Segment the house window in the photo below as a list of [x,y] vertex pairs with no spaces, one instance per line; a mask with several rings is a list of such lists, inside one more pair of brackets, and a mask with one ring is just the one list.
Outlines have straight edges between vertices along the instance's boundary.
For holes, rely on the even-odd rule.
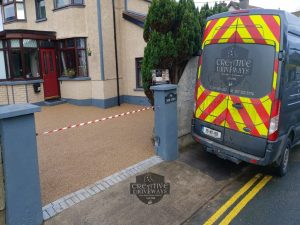
[[59,41],[59,50],[60,70],[61,76],[76,77],[83,77],[88,76],[87,58],[86,47],[86,38],[75,38],[71,39],[67,39]]
[[84,0],[55,0],[55,8],[60,8],[68,6],[77,5],[84,5]]
[[5,76],[8,78],[15,79],[32,79],[40,77],[39,70],[39,58],[37,44],[37,40],[27,39],[12,39],[8,41],[8,55],[10,68],[10,72],[9,76]]
[[39,47],[42,48],[55,48],[55,42],[53,41],[44,40],[40,40],[39,43]]
[[37,0],[35,1],[36,3],[36,14],[37,20],[46,19],[46,13],[45,0]]
[[0,41],[0,80],[3,80],[7,78],[7,49],[6,42],[1,40]]
[[2,7],[3,7],[4,19],[5,22],[8,22],[16,20],[25,20],[25,9],[24,0],[3,0]]
[[135,59],[136,71],[136,88],[143,88],[142,77],[141,69],[142,63],[143,58],[137,58]]

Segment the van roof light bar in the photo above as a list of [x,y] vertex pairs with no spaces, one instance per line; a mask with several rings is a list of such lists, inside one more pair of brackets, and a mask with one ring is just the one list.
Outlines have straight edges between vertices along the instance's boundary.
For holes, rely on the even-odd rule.
[[231,12],[231,14],[236,14],[245,13],[249,13],[249,10],[239,10]]

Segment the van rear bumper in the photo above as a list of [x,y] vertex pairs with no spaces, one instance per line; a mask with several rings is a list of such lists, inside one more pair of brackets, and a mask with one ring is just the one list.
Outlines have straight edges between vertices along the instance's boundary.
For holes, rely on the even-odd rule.
[[229,147],[215,142],[204,137],[200,136],[193,132],[193,128],[192,130],[192,135],[195,141],[200,143],[207,147],[206,148],[205,150],[216,155],[221,158],[231,161],[238,164],[242,161],[244,161],[253,164],[264,166],[268,165],[272,163],[277,160],[281,153],[281,149],[283,149],[284,142],[286,136],[282,136],[277,139],[277,141],[271,142],[268,141],[267,145],[266,150],[265,156],[261,158],[261,157],[254,156],[250,154],[245,153]]

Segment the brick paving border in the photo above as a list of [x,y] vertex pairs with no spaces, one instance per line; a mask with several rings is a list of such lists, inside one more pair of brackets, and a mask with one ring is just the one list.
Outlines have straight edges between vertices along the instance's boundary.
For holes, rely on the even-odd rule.
[[67,195],[53,202],[48,204],[42,208],[43,212],[43,217],[45,221],[55,216],[64,210],[69,208],[74,205],[84,200],[89,198],[98,193],[99,193],[124,180],[150,168],[151,167],[160,163],[164,160],[157,156],[152,157],[147,159],[127,168],[122,170],[94,183],[94,184],[88,186],[77,191]]

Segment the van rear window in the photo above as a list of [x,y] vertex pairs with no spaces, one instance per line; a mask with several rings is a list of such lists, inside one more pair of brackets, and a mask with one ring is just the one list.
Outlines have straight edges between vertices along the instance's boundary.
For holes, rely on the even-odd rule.
[[220,92],[243,97],[256,98],[260,98],[266,96],[272,89],[272,85],[274,69],[275,50],[274,46],[255,44],[245,44],[232,43],[228,44],[216,44],[208,45],[204,48],[201,75],[201,82],[205,88],[213,91]]

